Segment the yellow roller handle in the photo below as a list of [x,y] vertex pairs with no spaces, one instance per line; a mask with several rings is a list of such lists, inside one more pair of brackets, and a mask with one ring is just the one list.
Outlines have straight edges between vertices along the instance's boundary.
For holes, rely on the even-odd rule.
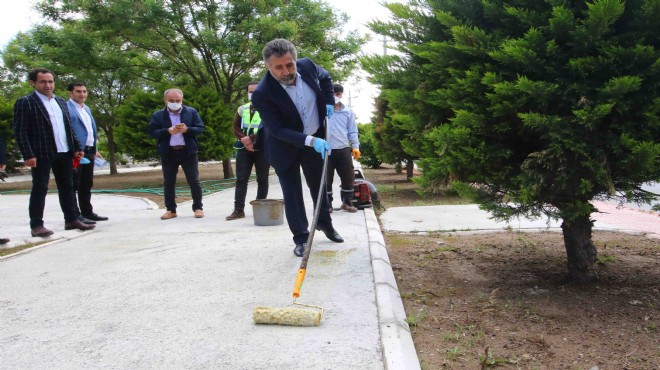
[[302,286],[305,276],[306,273],[306,269],[299,269],[297,274],[296,276],[296,280],[294,285],[293,294],[293,298],[298,298],[300,295],[300,290]]

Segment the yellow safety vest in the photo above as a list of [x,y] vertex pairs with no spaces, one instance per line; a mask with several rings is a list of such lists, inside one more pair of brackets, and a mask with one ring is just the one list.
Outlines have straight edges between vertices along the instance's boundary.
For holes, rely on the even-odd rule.
[[251,134],[256,134],[258,130],[261,121],[260,116],[258,111],[255,111],[251,119],[250,116],[250,102],[240,107],[242,111],[242,117],[241,128],[244,134],[248,135]]

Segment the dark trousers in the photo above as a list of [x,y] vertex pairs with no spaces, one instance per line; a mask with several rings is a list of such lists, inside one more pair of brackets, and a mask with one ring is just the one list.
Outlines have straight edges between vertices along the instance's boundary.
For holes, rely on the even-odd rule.
[[162,169],[164,180],[164,195],[165,205],[168,211],[176,212],[177,205],[175,200],[176,196],[175,192],[176,182],[179,166],[183,169],[187,182],[190,187],[193,200],[192,206],[192,210],[203,209],[201,183],[199,179],[198,164],[197,154],[187,155],[186,148],[181,149],[170,149],[167,160],[163,159]]
[[77,197],[77,205],[74,199],[74,206],[79,207],[79,212],[84,216],[93,214],[93,208],[91,204],[91,190],[93,186],[94,164],[95,166],[94,159],[96,151],[94,147],[86,147],[84,151],[85,157],[91,162],[85,165],[81,164],[78,167],[74,172],[74,187]]
[[256,199],[266,199],[268,192],[268,178],[270,166],[264,157],[264,155],[262,151],[253,152],[243,148],[237,150],[236,159],[236,181],[234,209],[240,211],[244,211],[248,182],[253,166],[256,168],[257,191]]
[[352,157],[352,150],[351,146],[346,148],[338,149],[333,149],[328,159],[328,162],[326,178],[326,185],[328,194],[329,202],[332,203],[333,199],[332,185],[334,180],[334,175],[335,169],[341,180],[341,197],[342,203],[351,204],[354,192],[354,187],[355,175]]
[[[293,239],[294,243],[298,244],[306,242],[309,234],[308,229],[309,225],[306,213],[303,196],[302,183],[300,172],[301,166],[308,187],[314,203],[315,208],[319,190],[325,193],[325,184],[320,184],[323,166],[323,161],[320,155],[314,151],[313,147],[306,147],[298,152],[298,156],[294,159],[294,163],[286,169],[281,171],[276,170],[281,186],[283,193],[286,218],[290,229],[293,234]],[[318,225],[328,227],[332,226],[332,222],[329,212],[330,205],[326,196],[323,196],[318,222]]]
[[72,156],[70,152],[59,153],[50,161],[47,160],[37,159],[37,166],[31,169],[32,179],[32,190],[30,196],[29,205],[30,227],[32,228],[44,225],[43,216],[51,169],[54,175],[57,187],[60,206],[64,216],[65,222],[71,222],[76,220],[79,214],[76,209],[73,182],[73,171]]

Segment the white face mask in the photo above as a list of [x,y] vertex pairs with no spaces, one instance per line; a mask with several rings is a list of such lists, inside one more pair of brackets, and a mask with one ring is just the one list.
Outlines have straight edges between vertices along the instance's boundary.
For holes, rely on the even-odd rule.
[[252,93],[248,93],[247,96],[249,101],[251,101],[252,97]]
[[167,107],[172,111],[177,111],[182,108],[182,103],[167,102]]
[[336,96],[334,97],[335,103],[335,104],[339,104],[341,102],[341,98]]

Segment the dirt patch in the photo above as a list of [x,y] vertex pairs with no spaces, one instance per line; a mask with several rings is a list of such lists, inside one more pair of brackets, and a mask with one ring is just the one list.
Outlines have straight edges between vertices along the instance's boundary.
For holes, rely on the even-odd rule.
[[[505,232],[482,234],[436,234],[420,235],[385,233],[386,243],[420,361],[424,369],[454,368],[459,369],[474,369],[494,367],[520,369],[660,369],[660,240],[627,234],[595,231],[592,238],[598,249],[600,282],[584,286],[566,282],[566,255],[561,234],[552,232],[526,233]],[[365,178],[387,190],[387,181],[405,182],[405,174],[393,174],[391,167],[379,170],[365,170]],[[379,193],[385,208],[422,200],[425,196],[409,191],[402,192],[403,202],[394,191]]]

